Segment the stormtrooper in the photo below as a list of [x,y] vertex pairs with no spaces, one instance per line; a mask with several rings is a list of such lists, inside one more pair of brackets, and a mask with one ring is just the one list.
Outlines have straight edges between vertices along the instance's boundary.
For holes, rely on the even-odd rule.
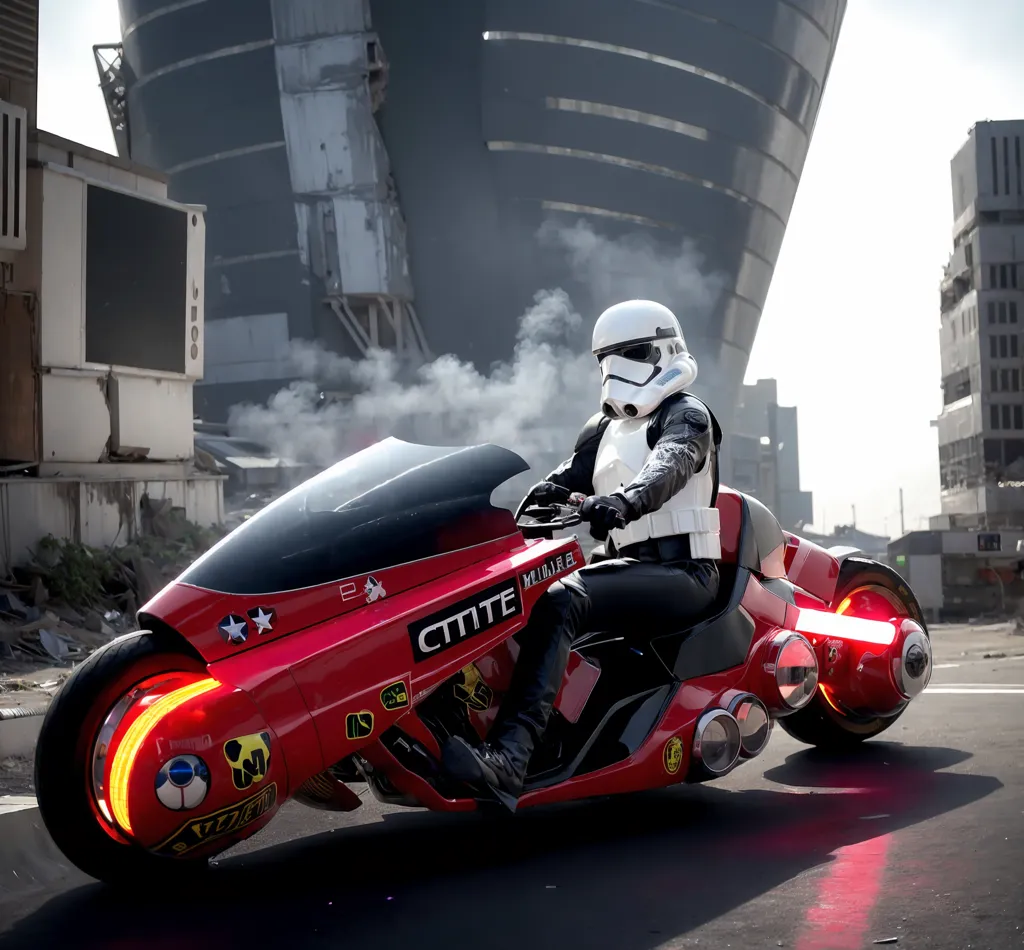
[[630,300],[602,312],[594,327],[592,348],[602,373],[601,410],[582,428],[571,457],[530,490],[526,499],[541,505],[564,499],[566,490],[587,496],[579,512],[595,539],[606,542],[606,555],[551,584],[535,607],[526,628],[516,637],[521,647],[512,681],[485,742],[475,747],[459,737],[450,738],[443,749],[442,766],[446,774],[515,810],[532,753],[547,727],[575,637],[594,630],[635,628],[679,630],[712,605],[719,587],[718,455],[722,432],[710,408],[686,391],[697,377],[697,363],[687,349],[678,320],[666,306],[647,300]]

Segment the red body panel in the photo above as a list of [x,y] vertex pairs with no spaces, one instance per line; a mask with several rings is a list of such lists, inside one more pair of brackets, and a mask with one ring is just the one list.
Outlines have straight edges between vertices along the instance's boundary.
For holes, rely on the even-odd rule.
[[814,543],[787,533],[787,543],[785,557],[786,575],[793,584],[816,597],[826,604],[830,604],[834,596],[840,568],[839,562],[823,548]]
[[[526,542],[516,535],[372,574],[384,594],[371,602],[365,575],[309,589],[244,598],[173,583],[147,604],[142,613],[179,632],[201,653],[218,688],[163,717],[140,753],[132,773],[131,809],[139,818],[135,836],[148,847],[165,842],[191,813],[176,813],[156,802],[153,792],[154,775],[176,749],[199,748],[211,771],[211,784],[196,821],[249,800],[255,792],[234,787],[223,745],[231,738],[262,732],[270,736],[270,762],[257,788],[275,788],[273,803],[265,796],[250,807],[251,822],[202,846],[217,851],[255,831],[303,783],[356,752],[367,767],[385,776],[392,787],[434,810],[463,811],[477,807],[471,798],[446,798],[429,782],[402,764],[380,738],[393,725],[435,757],[441,755],[438,740],[416,709],[439,688],[454,690],[478,735],[485,736],[510,681],[519,649],[510,637],[523,628],[547,584],[583,564],[582,550],[575,539]],[[840,564],[819,546],[790,535],[765,569],[769,575],[785,572],[795,589],[795,606],[750,575],[740,608],[755,627],[745,662],[730,669],[679,684],[652,731],[630,757],[611,765],[523,795],[522,806],[670,785],[686,779],[695,726],[702,714],[724,698],[748,691],[778,710],[775,670],[768,657],[782,631],[793,631],[802,610],[827,610],[834,596]],[[848,697],[895,709],[902,700],[891,684],[892,647],[865,646],[809,636],[824,679],[846,688]],[[499,583],[514,584],[521,608],[483,631],[433,643],[425,656],[425,629],[417,641],[411,626]],[[574,652],[555,704],[567,721],[578,722],[604,672]],[[719,497],[723,562],[737,562],[744,505],[742,495],[722,487]],[[273,628],[260,634],[251,623],[244,643],[228,643],[217,626],[227,615],[243,616],[256,607],[274,610]]]
[[[196,855],[221,850],[236,838],[235,827],[247,837],[268,822],[286,797],[288,771],[274,732],[247,692],[221,685],[199,698],[185,703],[158,721],[135,757],[127,786],[127,801],[133,836],[143,845],[171,856]],[[187,752],[200,757],[209,769],[208,791],[198,808],[174,811],[160,803],[154,791],[155,776],[168,758]],[[268,736],[269,755],[261,774],[244,779],[250,783],[247,788],[239,788],[224,747],[232,739],[260,734]],[[124,738],[126,731],[162,696],[173,691],[181,683],[172,681],[148,694],[120,724],[111,744]],[[114,756],[107,759],[104,787],[112,787],[111,774]]]
[[722,486],[719,492],[717,503],[720,521],[720,535],[723,561],[729,563],[737,562],[739,543],[743,502],[742,497],[739,493]]
[[[183,584],[170,584],[139,610],[141,617],[156,617],[186,637],[207,662],[215,662],[335,618],[347,615],[367,606],[367,599],[363,589],[369,575],[364,574],[320,586],[268,595],[244,596],[218,593]],[[372,575],[390,596],[413,589],[466,566],[498,557],[523,544],[522,536],[517,533],[508,537],[425,560],[383,570]],[[276,613],[272,631],[257,633],[251,622],[246,643],[239,645],[229,644],[218,631],[218,624],[226,615],[235,614],[245,617],[248,611],[259,607],[272,608]]]

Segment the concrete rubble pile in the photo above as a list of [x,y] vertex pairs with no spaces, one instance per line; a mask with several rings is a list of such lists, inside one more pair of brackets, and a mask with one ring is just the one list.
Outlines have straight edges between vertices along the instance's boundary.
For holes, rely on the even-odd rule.
[[182,509],[144,498],[142,508],[142,533],[125,546],[100,550],[72,542],[43,539],[26,563],[5,580],[0,578],[0,701],[3,693],[21,689],[55,691],[69,668],[118,635],[134,628],[136,610],[225,533],[225,528],[205,529],[185,521]]

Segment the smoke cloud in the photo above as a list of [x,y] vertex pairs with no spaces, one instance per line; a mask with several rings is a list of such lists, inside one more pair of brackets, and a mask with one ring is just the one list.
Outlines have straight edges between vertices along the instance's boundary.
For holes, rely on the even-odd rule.
[[[486,374],[448,354],[409,372],[391,352],[377,351],[362,361],[341,357],[310,341],[294,341],[289,359],[299,380],[279,392],[264,406],[243,405],[233,408],[229,421],[231,432],[267,444],[279,455],[324,467],[388,435],[422,443],[463,445],[491,442],[517,451],[533,469],[508,489],[517,492],[569,455],[582,424],[599,409],[600,378],[590,348],[590,332],[598,311],[582,316],[563,289],[538,291],[533,304],[520,319],[513,357]],[[677,312],[685,333],[701,337],[723,286],[723,276],[702,274],[702,259],[692,241],[685,241],[670,253],[639,234],[613,240],[598,235],[583,221],[569,228],[548,222],[538,232],[543,246],[564,253],[575,282],[590,291],[588,304],[601,308],[622,299],[647,298],[664,302]],[[347,401],[323,404],[319,394],[332,387],[355,394]],[[702,376],[715,373],[708,354],[695,350]]]

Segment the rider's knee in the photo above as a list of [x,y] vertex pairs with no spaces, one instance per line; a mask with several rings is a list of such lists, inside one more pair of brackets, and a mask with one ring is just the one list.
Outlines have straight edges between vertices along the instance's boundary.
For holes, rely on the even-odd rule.
[[585,585],[576,571],[550,584],[533,610],[549,615],[552,620],[563,621],[571,612],[585,615],[589,607],[589,599]]

